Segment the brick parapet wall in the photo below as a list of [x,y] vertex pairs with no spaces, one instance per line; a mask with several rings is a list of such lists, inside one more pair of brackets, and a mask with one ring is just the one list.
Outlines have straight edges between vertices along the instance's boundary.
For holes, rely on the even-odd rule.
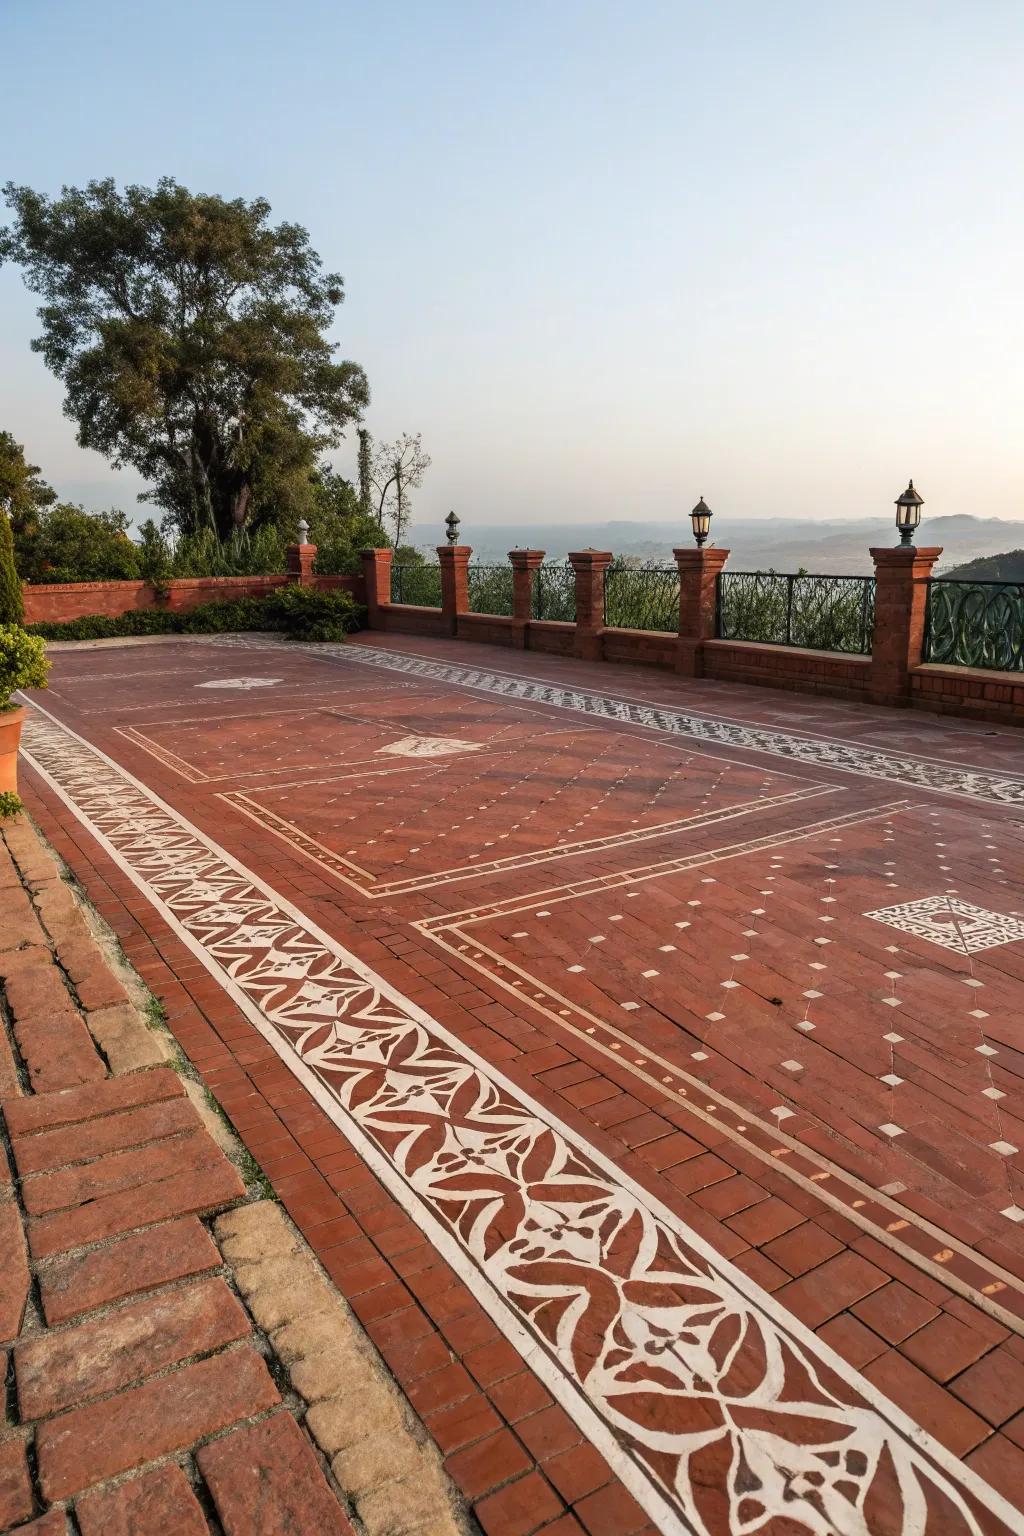
[[[712,549],[675,551],[681,586],[679,634],[612,628],[603,625],[603,577],[610,555],[598,550],[572,554],[581,624],[525,619],[533,572],[544,556],[542,551],[510,552],[517,614],[512,618],[464,612],[451,600],[448,611],[383,603],[377,616],[370,612],[369,627],[396,633],[454,635],[468,640],[613,663],[646,665],[693,676],[881,704],[917,707],[1024,726],[1024,676],[921,665],[928,576],[940,549],[899,548],[872,550],[879,579],[873,657],[713,638],[715,585],[729,551]],[[365,569],[383,583],[391,551],[367,551]]]
[[870,657],[732,640],[707,640],[703,647],[703,675],[712,679],[788,689],[855,699],[865,699],[870,683]]
[[[287,574],[257,576],[181,578],[171,580],[158,591],[147,581],[127,581],[27,585],[23,588],[26,624],[41,622],[60,623],[88,616],[117,617],[128,612],[144,610],[188,611],[208,602],[265,596],[290,582]],[[349,590],[359,603],[365,603],[365,584],[361,576],[314,576],[311,585],[328,590]]]

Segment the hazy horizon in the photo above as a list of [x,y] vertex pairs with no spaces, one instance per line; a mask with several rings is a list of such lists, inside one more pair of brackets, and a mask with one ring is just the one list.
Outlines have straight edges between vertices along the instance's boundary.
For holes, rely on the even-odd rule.
[[[413,507],[417,525],[437,525],[452,506],[468,527],[682,521],[702,493],[720,520],[886,518],[910,474],[926,496],[925,519],[961,512],[1010,520],[1024,516],[1024,367],[1020,351],[1024,225],[1015,186],[1024,130],[1024,7],[1002,0],[977,8],[944,0],[857,4],[641,3],[628,9],[580,0],[501,11],[463,3],[354,5],[295,0],[285,15],[267,0],[184,0],[170,12],[114,0],[8,0],[3,12],[5,176],[49,193],[110,174],[121,184],[172,175],[192,189],[270,199],[275,219],[303,223],[327,266],[344,273],[347,297],[334,331],[343,354],[366,366],[373,396],[365,423],[379,439],[419,430],[434,462]],[[59,385],[28,345],[40,327],[18,269],[0,267],[0,419],[64,498],[152,516],[134,501],[142,482],[76,446]],[[334,458],[352,474],[352,440]]]

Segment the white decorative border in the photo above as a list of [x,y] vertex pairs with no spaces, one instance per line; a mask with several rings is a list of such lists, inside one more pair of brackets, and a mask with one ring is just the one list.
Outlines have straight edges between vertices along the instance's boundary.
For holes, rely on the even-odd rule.
[[689,1469],[716,1446],[726,1458],[730,1532],[753,1532],[779,1517],[812,1533],[869,1531],[863,1513],[877,1475],[898,1485],[903,1510],[885,1510],[894,1534],[925,1536],[931,1492],[948,1510],[944,1531],[983,1536],[982,1508],[1018,1531],[1018,1513],[668,1209],[104,754],[36,706],[25,730],[27,759],[215,977],[433,1242],[664,1532],[712,1534],[704,1517],[707,1482]]

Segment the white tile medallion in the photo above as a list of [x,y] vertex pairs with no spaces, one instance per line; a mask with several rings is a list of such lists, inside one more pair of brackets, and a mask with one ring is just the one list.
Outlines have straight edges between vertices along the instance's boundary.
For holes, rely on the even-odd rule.
[[991,911],[951,896],[937,895],[926,898],[864,913],[865,916],[948,949],[967,954],[1010,943],[1024,940],[1024,922],[1015,917]]
[[390,755],[417,758],[431,758],[454,754],[479,750],[480,744],[467,742],[452,738],[443,738],[419,735],[410,735],[377,750],[377,755]]
[[247,677],[241,677],[212,680],[194,685],[203,689],[222,689],[244,691],[279,685],[284,679],[275,677]]

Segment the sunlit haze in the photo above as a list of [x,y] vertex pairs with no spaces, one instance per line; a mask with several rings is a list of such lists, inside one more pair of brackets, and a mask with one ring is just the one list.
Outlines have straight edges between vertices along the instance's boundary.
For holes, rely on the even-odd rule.
[[[924,490],[927,515],[1024,516],[1023,218],[1020,185],[1024,130],[1024,8],[1018,2],[692,3],[349,4],[333,0],[180,0],[173,6],[111,0],[5,0],[1,13],[3,175],[48,193],[110,174],[121,184],[172,175],[193,190],[269,198],[275,218],[305,224],[326,265],[344,273],[347,295],[335,329],[341,352],[366,366],[373,396],[366,423],[378,438],[419,431],[434,461],[414,506],[419,525],[457,508],[470,543],[473,526],[680,518],[703,492],[725,530],[728,518],[884,516],[910,474]],[[141,481],[77,447],[58,385],[28,346],[39,327],[19,270],[0,268],[0,418],[63,496],[132,510]],[[336,461],[353,472],[351,440]]]

